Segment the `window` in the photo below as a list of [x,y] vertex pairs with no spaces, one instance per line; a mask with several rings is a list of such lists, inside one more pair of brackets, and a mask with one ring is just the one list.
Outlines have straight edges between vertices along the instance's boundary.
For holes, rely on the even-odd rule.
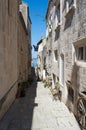
[[55,16],[55,29],[57,29],[57,28],[61,23],[61,15],[59,14],[61,14],[60,10],[61,12],[60,8],[60,4],[56,7]]
[[57,18],[59,24],[60,22],[60,4],[59,4],[56,11],[57,15]]
[[73,0],[68,0],[69,7],[71,7],[73,4]]
[[79,60],[83,60],[84,56],[83,55],[83,49],[84,51],[83,47],[80,47],[78,50],[78,58]]
[[74,91],[70,86],[68,89],[68,97],[71,102],[74,102]]
[[51,50],[49,50],[49,56],[51,56]]
[[86,46],[80,46],[82,47],[78,47],[77,50],[77,59],[80,60],[86,60]]
[[57,61],[58,59],[58,51],[56,50],[54,50],[54,60]]
[[66,17],[67,15],[67,14],[71,12],[72,11],[73,12],[75,10],[76,6],[76,0],[66,0]]
[[56,76],[57,75],[53,74],[53,78],[54,88],[56,84]]
[[86,45],[85,47],[85,61],[86,59]]

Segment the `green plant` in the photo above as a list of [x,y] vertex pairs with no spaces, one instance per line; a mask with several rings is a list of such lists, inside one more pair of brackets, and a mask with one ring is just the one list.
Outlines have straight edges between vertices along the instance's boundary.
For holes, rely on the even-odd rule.
[[43,83],[47,82],[45,81],[47,80],[43,80]]
[[47,80],[43,80],[44,86],[45,87],[47,87]]
[[52,81],[48,79],[47,80],[43,80],[44,86],[44,87],[48,87],[48,88],[52,86]]

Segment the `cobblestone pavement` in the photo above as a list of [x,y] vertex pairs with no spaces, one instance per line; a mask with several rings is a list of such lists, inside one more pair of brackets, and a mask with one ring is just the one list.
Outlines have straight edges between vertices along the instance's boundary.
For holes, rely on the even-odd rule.
[[26,95],[25,97],[16,99],[14,103],[7,113],[6,113],[4,117],[0,122],[0,130],[80,130],[79,126],[75,118],[72,113],[70,113],[65,105],[61,102],[59,100],[55,101],[52,100],[49,89],[43,87],[43,84],[40,82],[36,83],[35,81],[32,86],[29,87],[26,93]]

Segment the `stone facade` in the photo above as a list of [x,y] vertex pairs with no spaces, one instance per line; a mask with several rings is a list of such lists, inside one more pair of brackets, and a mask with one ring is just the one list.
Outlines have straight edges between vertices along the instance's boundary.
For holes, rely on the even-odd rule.
[[18,20],[18,25],[19,29],[18,30],[18,34],[20,34],[18,38],[19,42],[18,40],[19,58],[19,70],[20,70],[19,72],[20,82],[27,81],[29,77],[31,74],[31,21],[29,16],[28,13],[29,12],[28,7],[26,3],[21,3],[19,7],[20,12]]
[[79,93],[86,93],[86,1],[82,0],[79,1],[75,0],[50,0],[48,6],[46,17],[47,24],[46,33],[47,40],[46,45],[48,49],[47,48],[47,52],[48,54],[50,49],[51,51],[50,61],[51,65],[51,72],[50,72],[52,79],[52,86],[54,89],[56,82],[59,82],[61,87],[62,95],[62,99],[69,108],[73,111],[76,116],[77,114],[77,102],[79,97]]
[[32,60],[31,53],[31,20],[29,14],[29,8],[27,4],[26,3],[22,3],[20,6],[20,9],[24,20],[24,24],[25,23],[28,34],[26,40],[27,38],[28,42],[26,49],[27,49],[27,54],[26,55],[28,56],[24,56],[28,58],[27,59],[26,61],[28,61],[27,66],[28,64],[28,69],[27,73],[28,71],[28,76],[32,75],[31,74],[31,58]]
[[[4,114],[8,109],[12,103],[15,99],[17,91],[18,85],[18,84],[20,81],[20,79],[26,81],[28,78],[28,66],[31,66],[29,65],[28,64],[28,46],[29,46],[28,42],[28,38],[27,38],[29,34],[28,33],[27,29],[25,26],[24,20],[22,16],[20,15],[22,15],[19,10],[19,5],[22,4],[20,0],[4,0],[0,1],[0,18],[1,16],[0,25],[0,120]],[[21,72],[21,77],[20,75]],[[25,58],[26,56],[26,60]],[[31,52],[30,53],[31,55]]]
[[37,44],[38,48],[37,55],[38,66],[37,67],[38,75],[41,80],[44,78],[45,78],[44,72],[45,74],[44,69],[44,54],[42,53],[44,53],[43,49],[44,49],[46,43],[46,39],[44,38],[42,38]]

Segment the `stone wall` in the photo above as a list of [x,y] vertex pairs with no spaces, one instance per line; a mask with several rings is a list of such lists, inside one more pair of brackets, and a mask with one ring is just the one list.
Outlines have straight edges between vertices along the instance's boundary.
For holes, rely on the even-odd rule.
[[20,82],[23,82],[28,80],[28,42],[27,35],[28,35],[25,29],[25,26],[23,26],[24,23],[23,18],[21,13],[18,18],[18,47],[19,61],[18,60],[19,64],[19,74]]
[[0,18],[1,16],[0,25],[0,119],[5,111],[6,112],[9,107],[15,98],[15,96],[17,89],[18,76],[17,59],[17,0],[11,0],[8,7],[8,5],[7,0],[4,0],[0,1]]
[[19,66],[20,71],[19,73],[20,77],[19,75],[20,79],[20,82],[25,81],[29,80],[28,79],[28,76],[32,75],[31,74],[31,22],[28,12],[28,5],[24,3],[20,4],[20,12],[18,20],[18,28],[19,26],[18,31],[19,36],[18,39],[19,48],[20,62],[19,64],[20,68]]
[[[6,1],[8,0],[4,0],[0,1],[0,22],[0,120],[4,114],[8,109],[15,99],[18,87],[18,83],[23,82],[28,80],[28,71],[29,65],[31,68],[31,62],[29,56],[29,50],[30,52],[30,57],[31,55],[31,49],[29,49],[30,44],[28,44],[28,31],[25,25],[25,23],[22,15],[20,11],[19,10],[19,5],[21,4],[21,0],[12,0]],[[31,37],[31,32],[30,35]]]
[[[60,30],[60,36],[58,40],[61,39],[60,42],[60,53],[61,55],[61,51],[64,55],[64,72],[64,83],[65,89],[64,87],[63,92],[67,90],[67,94],[68,92],[67,84],[65,83],[70,82],[71,84],[71,88],[73,89],[74,93],[74,101],[72,105],[73,105],[72,110],[75,114],[77,110],[76,109],[77,106],[76,106],[78,98],[78,93],[81,91],[86,91],[86,77],[85,73],[86,69],[86,62],[81,61],[79,62],[76,58],[76,42],[78,47],[81,43],[82,45],[82,41],[79,40],[82,39],[83,39],[83,42],[85,42],[86,32],[86,23],[85,25],[86,17],[86,7],[85,9],[86,2],[83,0],[81,1],[76,1],[76,8],[67,15],[69,16],[66,16],[66,4],[62,14],[62,24]],[[66,100],[64,101],[68,101],[68,94],[66,95],[64,94],[63,98],[65,97]],[[65,2],[65,0],[63,3],[64,6]],[[82,73],[80,72],[82,69]],[[69,107],[71,108],[71,104]],[[74,52],[73,50],[74,48]]]
[[[53,59],[51,56],[52,62],[52,67],[51,72],[53,76],[53,73],[56,77],[57,79],[59,76],[59,81],[61,84],[62,96],[62,100],[68,105],[68,107],[72,108],[72,110],[76,115],[77,109],[77,107],[78,93],[84,91],[86,92],[86,60],[84,61],[78,61],[76,55],[77,52],[76,51],[77,47],[83,44],[84,45],[86,45],[86,1],[82,0],[79,1],[75,0],[73,1],[75,2],[68,12],[66,12],[67,10],[66,4],[66,0],[60,0],[60,11],[61,21],[59,27],[58,25],[56,29],[54,29],[55,22],[54,18],[53,18],[51,23],[53,27],[52,30],[52,51]],[[54,14],[55,17],[55,9],[51,15],[51,11],[55,6],[57,2],[56,0],[56,3],[52,5],[52,8],[49,3],[49,5],[51,8],[48,7],[47,15],[48,15],[47,17]],[[58,50],[58,60],[56,63],[54,60],[54,50]],[[73,103],[69,98],[69,87],[71,88],[73,92],[72,94],[73,98]],[[62,84],[60,80],[64,80],[64,82]],[[49,21],[47,18],[47,22]],[[63,63],[63,68],[62,66]],[[55,2],[54,0],[53,2]],[[53,78],[52,79],[53,81]]]

